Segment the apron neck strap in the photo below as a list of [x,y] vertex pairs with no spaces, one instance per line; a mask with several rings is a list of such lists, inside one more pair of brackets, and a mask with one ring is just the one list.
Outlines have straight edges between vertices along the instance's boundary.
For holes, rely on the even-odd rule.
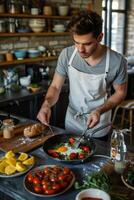
[[77,51],[77,49],[75,48],[71,57],[69,61],[68,65],[71,66],[73,60]]
[[106,63],[105,72],[105,76],[107,76],[108,70],[109,72],[110,60],[110,52],[109,48],[107,48],[106,59]]

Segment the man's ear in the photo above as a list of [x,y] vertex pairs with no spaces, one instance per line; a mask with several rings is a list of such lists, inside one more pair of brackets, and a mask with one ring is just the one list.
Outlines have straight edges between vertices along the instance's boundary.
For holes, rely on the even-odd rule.
[[100,33],[98,37],[97,36],[97,41],[100,42],[101,42],[103,37],[103,33]]

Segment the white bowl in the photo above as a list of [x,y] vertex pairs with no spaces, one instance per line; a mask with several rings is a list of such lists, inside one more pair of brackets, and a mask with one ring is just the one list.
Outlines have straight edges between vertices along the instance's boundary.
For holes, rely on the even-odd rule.
[[85,198],[88,197],[86,198],[90,197],[95,198],[99,198],[103,200],[111,200],[111,199],[108,193],[104,192],[103,190],[92,188],[88,189],[83,190],[77,194],[76,199],[74,200],[82,200],[82,198]]
[[65,28],[56,28],[58,29],[54,28],[53,27],[53,31],[56,32],[64,32],[65,30]]
[[63,28],[65,28],[63,24],[56,24],[58,25],[54,25],[54,28],[58,29]]
[[26,86],[30,85],[31,81],[31,76],[23,76],[25,77],[20,77],[19,81],[20,81],[21,86],[28,87]]
[[42,32],[44,29],[44,27],[32,26],[31,27],[32,31],[36,33]]

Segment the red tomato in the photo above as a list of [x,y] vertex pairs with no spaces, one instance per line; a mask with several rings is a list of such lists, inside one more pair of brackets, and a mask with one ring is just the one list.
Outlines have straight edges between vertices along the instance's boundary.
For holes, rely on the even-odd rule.
[[42,187],[44,191],[45,191],[50,188],[51,188],[51,183],[49,182],[44,184],[43,183]]
[[33,182],[33,177],[32,173],[29,173],[27,177],[28,182],[31,183]]
[[42,191],[42,187],[37,185],[34,186],[34,191],[37,193],[41,193]]
[[81,147],[83,151],[87,152],[91,151],[90,150],[89,146],[83,146]]
[[80,153],[79,155],[78,153],[78,158],[80,159],[84,159],[85,158],[85,154],[84,153]]
[[59,158],[59,154],[56,152],[54,152],[50,155],[55,158]]
[[61,190],[61,188],[60,184],[55,184],[57,183],[53,184],[52,189],[56,191],[57,192]]
[[51,176],[50,178],[51,182],[57,182],[58,181],[58,177],[56,176]]
[[68,182],[66,181],[60,181],[59,183],[61,188],[66,188],[68,184]]
[[37,171],[36,174],[41,180],[44,176],[44,172],[42,171]]
[[68,167],[64,167],[63,170],[63,174],[66,174],[64,175],[70,174],[70,169]]
[[39,178],[35,177],[33,179],[33,184],[37,185],[41,184],[41,182]]
[[73,153],[73,151],[69,156],[69,157],[72,161],[73,159],[77,159],[77,153]]
[[69,138],[69,142],[71,145],[75,143],[75,138],[71,137],[73,138]]
[[58,179],[61,181],[67,180],[66,179],[67,176],[65,175],[59,175]]
[[51,195],[56,193],[57,192],[53,189],[47,189],[43,192],[45,192],[45,194]]

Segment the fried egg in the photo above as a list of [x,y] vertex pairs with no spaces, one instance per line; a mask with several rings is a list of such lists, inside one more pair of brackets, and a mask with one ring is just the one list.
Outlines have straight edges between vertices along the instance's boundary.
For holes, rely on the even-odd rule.
[[67,144],[69,143],[65,143],[64,146],[60,146],[57,150],[56,148],[56,152],[61,154],[62,155],[67,155],[68,156],[72,153],[81,153],[82,151],[82,149],[78,148],[77,149],[72,147]]

